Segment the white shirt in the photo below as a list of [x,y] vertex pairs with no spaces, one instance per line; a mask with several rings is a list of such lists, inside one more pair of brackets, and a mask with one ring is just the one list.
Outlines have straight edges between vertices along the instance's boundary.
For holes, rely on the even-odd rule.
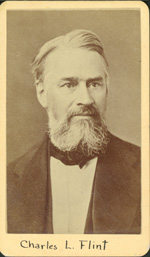
[[95,173],[97,158],[95,158],[87,162],[82,169],[77,165],[71,165],[73,166],[66,165],[57,159],[51,156],[50,165],[51,174],[52,196],[52,200],[53,230],[54,234],[83,234],[85,226],[92,189],[93,181]]

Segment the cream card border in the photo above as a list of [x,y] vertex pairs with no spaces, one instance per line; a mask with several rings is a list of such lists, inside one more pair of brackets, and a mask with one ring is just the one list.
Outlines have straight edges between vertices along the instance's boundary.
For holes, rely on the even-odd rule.
[[[1,123],[0,130],[0,160],[1,170],[0,175],[1,187],[0,208],[1,206],[0,219],[0,251],[7,256],[142,256],[148,251],[149,243],[149,142],[149,134],[148,130],[149,120],[149,42],[149,11],[147,5],[140,1],[108,1],[100,2],[96,1],[92,2],[88,1],[73,2],[69,1],[65,2],[62,1],[58,2],[34,1],[29,2],[25,1],[13,1],[11,2],[4,2],[0,7],[0,58],[0,109],[0,118]],[[7,234],[6,231],[6,46],[7,42],[6,37],[6,22],[7,10],[53,10],[57,9],[61,10],[80,9],[95,10],[98,8],[107,10],[124,9],[140,10],[141,14],[141,52],[142,61],[141,102],[142,122],[141,120],[142,136],[142,233],[139,235],[112,235],[108,234],[102,235],[73,235],[29,234]],[[58,250],[23,249],[20,245],[20,240],[29,240],[33,242],[43,244],[47,241],[49,241],[53,244],[58,246]],[[109,242],[105,250],[101,251],[97,250],[91,251],[87,249],[79,249],[79,240],[90,240],[98,243],[106,240]],[[74,249],[65,249],[65,241],[68,240],[70,246],[74,246]]]

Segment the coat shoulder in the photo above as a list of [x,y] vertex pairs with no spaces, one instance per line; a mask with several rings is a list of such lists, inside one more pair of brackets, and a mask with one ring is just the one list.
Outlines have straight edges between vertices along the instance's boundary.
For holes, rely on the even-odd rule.
[[123,161],[130,163],[134,165],[135,163],[140,162],[141,152],[141,148],[138,146],[123,140],[111,134],[110,135],[110,140],[109,147],[108,151],[114,155],[114,156],[118,158],[118,161],[121,158],[125,160]]
[[45,136],[42,140],[34,145],[24,154],[23,155],[12,162],[8,164],[7,170],[8,178],[13,175],[19,177],[26,169],[26,167],[31,165],[34,160],[35,156],[36,157],[38,158],[38,154],[40,159],[40,157],[41,153],[45,147],[46,145],[47,139]]

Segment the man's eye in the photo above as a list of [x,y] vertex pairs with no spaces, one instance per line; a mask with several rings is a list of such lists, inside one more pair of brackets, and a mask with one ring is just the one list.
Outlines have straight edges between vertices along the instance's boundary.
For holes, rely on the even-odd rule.
[[91,88],[95,88],[103,86],[102,85],[102,83],[98,82],[93,82],[89,84],[88,87]]
[[66,83],[61,86],[62,87],[69,88],[73,88],[77,85],[74,83]]

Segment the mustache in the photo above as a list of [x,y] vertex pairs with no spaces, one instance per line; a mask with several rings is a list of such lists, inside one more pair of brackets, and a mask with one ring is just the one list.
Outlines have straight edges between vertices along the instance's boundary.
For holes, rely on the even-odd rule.
[[96,107],[92,104],[90,105],[84,105],[78,106],[74,108],[69,109],[67,113],[67,116],[68,120],[72,118],[73,116],[82,115],[84,116],[85,115],[95,116],[100,117],[100,115]]

